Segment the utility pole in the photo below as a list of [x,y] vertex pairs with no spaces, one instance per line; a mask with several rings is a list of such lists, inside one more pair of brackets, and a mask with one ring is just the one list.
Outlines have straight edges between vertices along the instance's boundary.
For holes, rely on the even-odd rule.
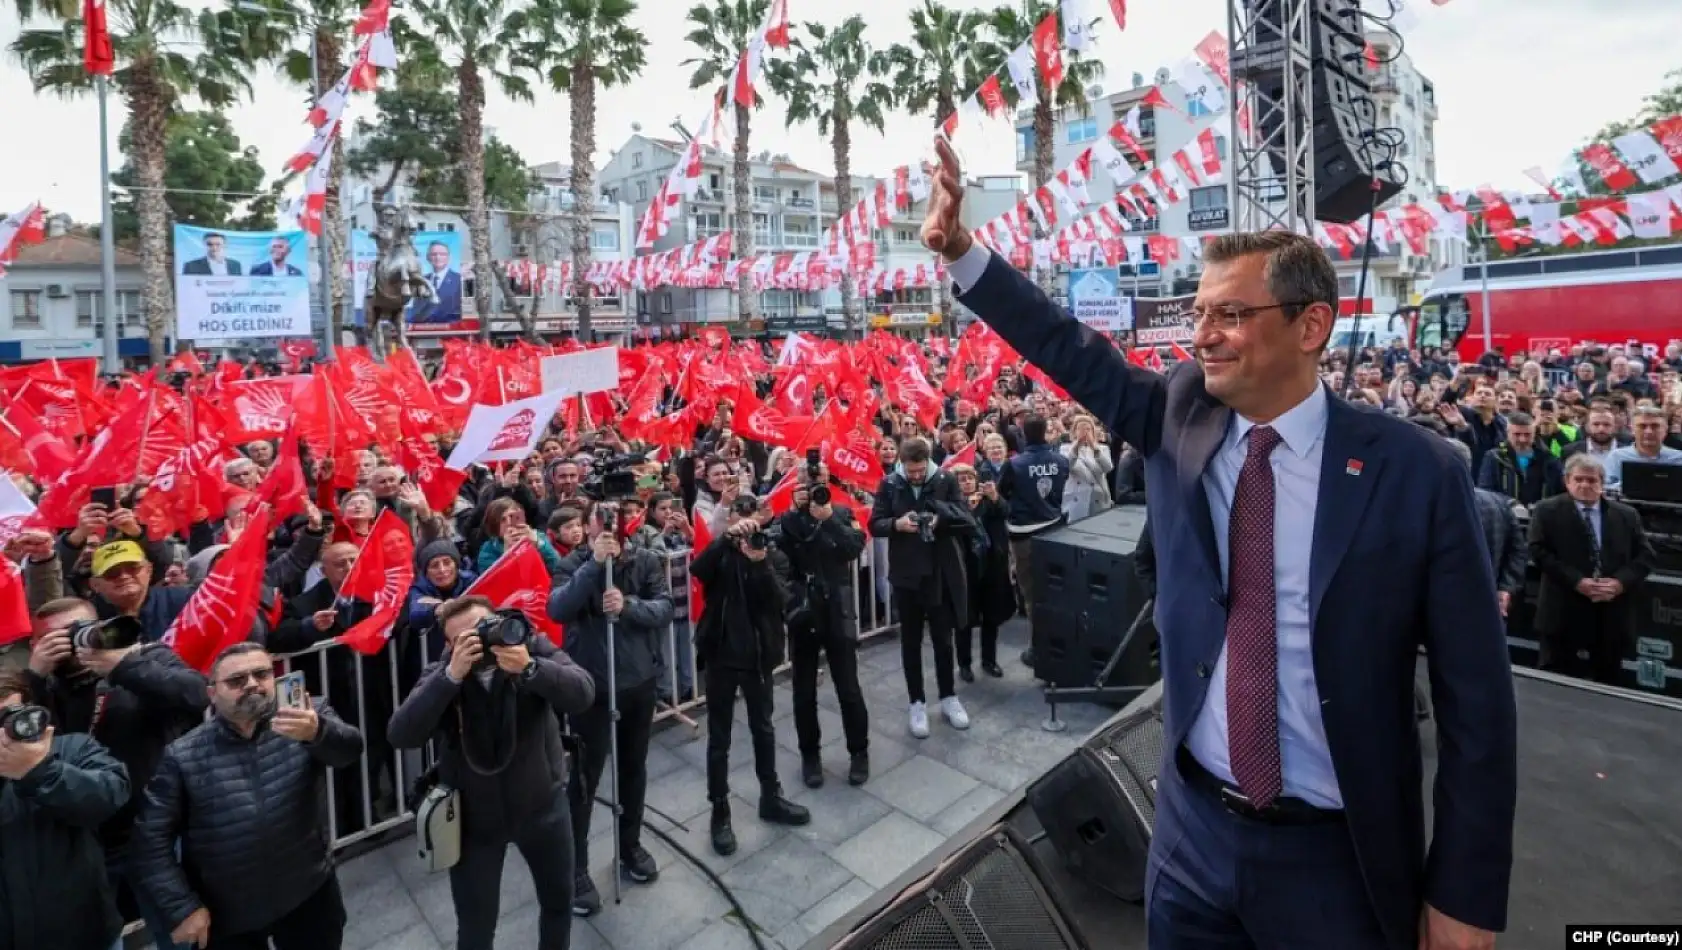
[[95,75],[99,116],[99,143],[102,214],[101,241],[101,332],[103,339],[103,368],[105,373],[115,375],[121,371],[118,337],[118,319],[116,309],[114,223],[111,191],[108,122],[108,76]]

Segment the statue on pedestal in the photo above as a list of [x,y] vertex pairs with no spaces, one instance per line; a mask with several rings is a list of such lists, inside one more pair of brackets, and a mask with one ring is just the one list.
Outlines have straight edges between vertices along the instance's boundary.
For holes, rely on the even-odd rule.
[[377,352],[383,354],[387,331],[382,323],[389,320],[398,346],[407,346],[405,314],[410,303],[416,300],[435,302],[435,293],[423,276],[420,260],[411,240],[417,226],[407,206],[384,204],[378,210],[379,223],[374,233],[377,255],[368,283],[368,293],[364,308],[368,330]]

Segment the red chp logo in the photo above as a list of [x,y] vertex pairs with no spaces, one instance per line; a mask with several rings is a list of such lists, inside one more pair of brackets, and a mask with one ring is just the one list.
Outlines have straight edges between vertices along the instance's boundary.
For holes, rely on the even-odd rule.
[[858,476],[867,476],[870,471],[870,460],[845,446],[833,448],[831,455],[832,462],[839,468],[843,468]]
[[534,410],[525,407],[505,421],[501,429],[490,445],[488,451],[493,452],[512,449],[522,449],[531,443],[534,434],[536,418]]

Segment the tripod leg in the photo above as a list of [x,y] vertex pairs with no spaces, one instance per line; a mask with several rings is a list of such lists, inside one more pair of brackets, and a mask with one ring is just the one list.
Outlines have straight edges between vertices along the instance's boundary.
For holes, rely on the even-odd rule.
[[[622,814],[620,784],[618,730],[620,717],[617,700],[615,626],[610,616],[606,624],[609,703],[609,747],[610,753],[608,765],[612,781],[611,812],[613,823],[614,862],[612,868],[613,893],[615,905],[622,902],[622,890],[620,862],[622,854],[622,839],[620,827]],[[605,566],[605,578],[604,591],[613,589],[613,563],[610,558]]]

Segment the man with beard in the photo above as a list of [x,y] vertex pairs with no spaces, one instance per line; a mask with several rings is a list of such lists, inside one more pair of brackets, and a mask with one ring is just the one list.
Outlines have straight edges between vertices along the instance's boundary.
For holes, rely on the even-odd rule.
[[160,644],[136,644],[118,649],[80,650],[73,645],[74,627],[97,622],[94,606],[80,599],[66,598],[44,603],[35,613],[27,679],[33,701],[49,710],[59,734],[85,733],[100,741],[128,770],[131,794],[124,807],[100,826],[99,837],[112,887],[119,901],[132,900],[160,950],[172,947],[159,911],[135,886],[129,859],[129,839],[143,792],[167,745],[200,723],[207,703],[205,678],[190,667],[171,649]]
[[1561,459],[1568,460],[1576,455],[1585,453],[1605,465],[1612,452],[1620,446],[1617,415],[1609,405],[1603,402],[1593,404],[1589,407],[1586,424],[1582,430],[1583,439],[1566,446]]
[[148,787],[130,847],[140,886],[160,911],[174,941],[225,950],[260,950],[272,940],[276,950],[339,950],[346,916],[327,836],[320,826],[324,770],[354,766],[364,749],[360,732],[306,698],[303,708],[277,708],[273,657],[258,644],[242,642],[224,649],[209,671],[214,717],[170,745]]

